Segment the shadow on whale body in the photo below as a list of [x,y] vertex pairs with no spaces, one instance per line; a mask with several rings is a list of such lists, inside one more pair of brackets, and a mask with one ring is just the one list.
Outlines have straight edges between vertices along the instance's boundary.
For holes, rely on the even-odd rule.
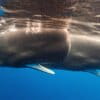
[[[99,62],[100,57],[99,53],[100,49],[100,44],[99,27],[100,23],[99,22],[99,17],[98,11],[95,15],[94,10],[92,12],[89,7],[96,5],[94,4],[100,1],[93,2],[89,0],[89,2],[82,0],[84,1],[78,0],[80,1],[74,0],[64,0],[66,1],[58,0],[24,0],[12,0],[8,1],[6,0],[6,1],[2,6],[1,4],[1,9],[5,12],[4,16],[0,16],[0,64],[1,66],[5,66],[19,68],[31,68],[36,69],[50,74],[54,74],[56,73],[50,69],[54,69],[52,68],[65,70],[80,71],[89,72],[98,76],[100,75],[100,73],[96,70],[100,68],[100,60]],[[83,8],[81,10],[77,8],[80,8],[79,4],[81,4]],[[98,18],[98,23],[96,23],[96,22]],[[98,8],[95,9],[98,10]],[[87,6],[85,5],[88,4]],[[32,65],[35,64],[37,65]]]

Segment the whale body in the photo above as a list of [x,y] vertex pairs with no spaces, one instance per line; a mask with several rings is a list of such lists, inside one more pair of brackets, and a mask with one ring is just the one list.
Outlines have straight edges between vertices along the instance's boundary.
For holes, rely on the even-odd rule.
[[[95,23],[96,20],[100,18],[98,13],[97,12],[95,17],[93,14],[93,17],[89,18],[88,17],[90,13],[83,13],[84,17],[81,18],[75,15],[71,16],[71,14],[75,10],[77,13],[77,0],[63,0],[65,1],[58,0],[60,1],[54,0],[24,0],[24,4],[22,0],[8,0],[5,4],[1,5],[1,9],[6,13],[2,16],[0,16],[0,64],[3,68],[4,67],[27,68],[31,68],[39,70],[51,74],[55,74],[55,73],[52,69],[70,70],[75,71],[80,71],[89,72],[98,76],[100,75],[98,71],[99,68],[100,70],[100,37],[99,33],[100,33],[99,27],[100,23]],[[89,2],[89,4],[95,4],[94,2],[92,3]],[[73,26],[77,24],[77,27]],[[80,0],[81,3],[85,3],[83,2]],[[83,32],[82,30],[87,30]],[[85,15],[88,14],[88,16]],[[74,18],[75,20],[72,19]],[[78,17],[78,22],[77,20]],[[90,20],[93,19],[92,21]]]

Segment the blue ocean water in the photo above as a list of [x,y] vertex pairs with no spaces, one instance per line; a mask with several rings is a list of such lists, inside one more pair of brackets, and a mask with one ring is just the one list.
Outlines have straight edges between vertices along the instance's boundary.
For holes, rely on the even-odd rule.
[[0,100],[100,100],[100,77],[97,77],[91,74],[80,72],[72,72],[68,71],[54,70],[56,71],[56,75],[49,75],[45,73],[36,70],[30,69],[20,69],[4,68],[0,68]]
[[3,16],[5,13],[1,8],[0,11],[0,16]]

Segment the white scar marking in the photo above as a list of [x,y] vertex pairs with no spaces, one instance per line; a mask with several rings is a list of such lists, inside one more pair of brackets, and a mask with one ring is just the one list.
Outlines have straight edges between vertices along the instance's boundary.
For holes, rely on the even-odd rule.
[[35,32],[36,33],[41,31],[41,23],[37,23],[33,22],[32,25],[32,32]]
[[12,32],[16,32],[17,30],[16,26],[14,25],[16,24],[12,25],[11,25],[8,30],[8,31]]
[[42,27],[40,26],[42,26],[41,23],[37,22],[30,22],[28,21],[26,25],[27,26],[26,30],[26,34],[33,33],[31,34],[38,33],[40,32]]

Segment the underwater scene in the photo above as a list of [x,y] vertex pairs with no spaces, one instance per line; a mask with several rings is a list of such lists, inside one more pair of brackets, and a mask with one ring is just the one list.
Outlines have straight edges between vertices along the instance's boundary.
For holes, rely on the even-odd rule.
[[100,100],[100,0],[0,0],[0,100]]

